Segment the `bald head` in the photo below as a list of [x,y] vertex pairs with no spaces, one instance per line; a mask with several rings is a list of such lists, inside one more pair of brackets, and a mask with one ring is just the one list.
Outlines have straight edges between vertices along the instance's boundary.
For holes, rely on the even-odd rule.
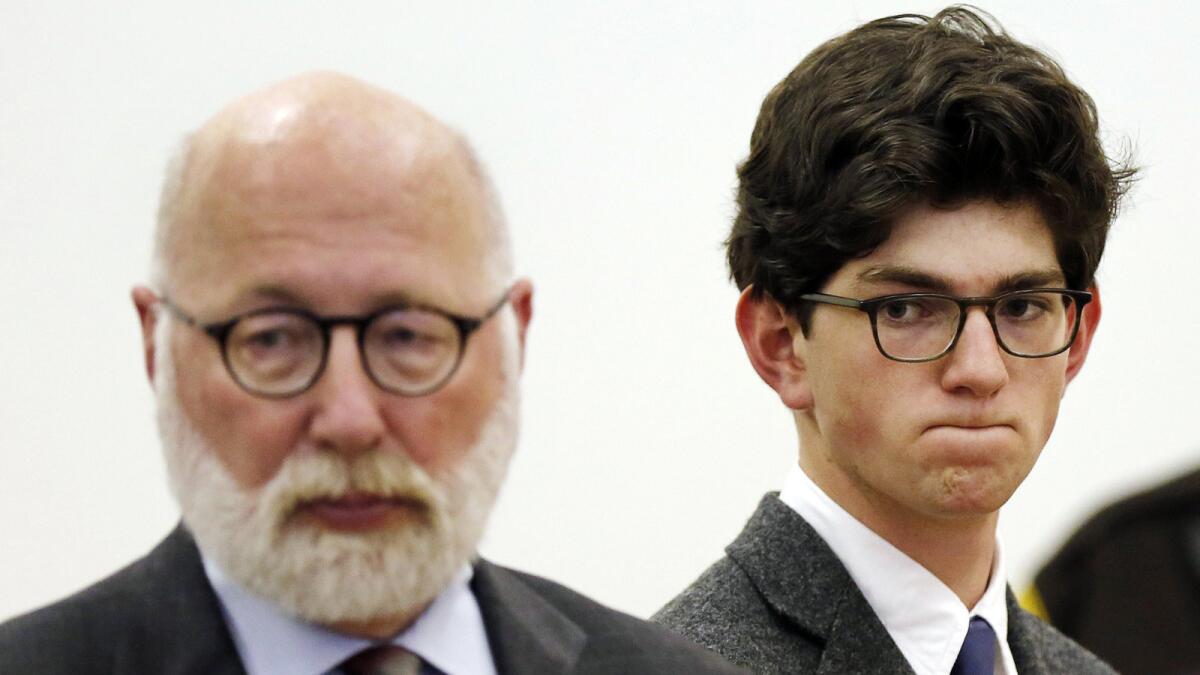
[[[320,193],[322,214],[334,228],[341,222],[409,211],[415,219],[429,207],[469,212],[474,204],[483,208],[479,213],[464,212],[449,221],[459,231],[452,234],[474,248],[480,260],[463,262],[484,270],[492,285],[501,284],[511,275],[511,256],[506,227],[494,188],[466,140],[407,99],[350,77],[332,73],[310,73],[280,82],[234,101],[184,140],[165,176],[155,239],[154,280],[164,292],[170,290],[196,253],[214,245],[223,245],[233,211],[273,202],[286,218],[286,206],[311,207],[315,191]],[[412,227],[430,227],[428,223],[410,222]]]
[[[158,290],[134,288],[148,373],[159,389],[164,448],[185,520],[203,550],[241,585],[297,616],[351,634],[380,639],[398,634],[472,557],[516,440],[517,381],[532,304],[532,284],[526,279],[511,280],[505,230],[486,179],[460,136],[407,100],[344,76],[313,73],[286,81],[235,101],[189,137],[167,177],[156,249]],[[425,475],[424,489],[411,476]]]

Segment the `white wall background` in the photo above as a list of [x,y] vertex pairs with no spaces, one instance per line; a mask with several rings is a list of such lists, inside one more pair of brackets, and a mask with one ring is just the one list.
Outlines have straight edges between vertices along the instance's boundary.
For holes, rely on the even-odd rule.
[[[336,3],[315,1],[90,3],[2,0],[0,21],[0,619],[61,597],[142,554],[172,526],[178,514],[165,488],[128,288],[144,278],[160,171],[175,140],[239,93],[314,67],[341,70],[408,95],[468,133],[494,171],[513,225],[519,266],[536,284],[521,448],[483,550],[501,562],[543,573],[635,614],[649,615],[720,554],[765,490],[776,488],[796,450],[789,417],[747,364],[731,320],[736,293],[726,280],[720,244],[730,220],[735,163],[743,156],[760,99],[810,48],[864,20],[902,11],[936,12],[933,2],[678,2]],[[1112,235],[1100,273],[1106,313],[1091,358],[1065,399],[1057,430],[1036,470],[1006,509],[1003,524],[1014,582],[1023,583],[1074,524],[1097,505],[1195,463],[1200,282],[1193,262],[1200,245],[1196,196],[1200,84],[1194,34],[1198,11],[1183,3],[979,1],[1018,36],[1048,49],[1095,98],[1111,139],[1131,138],[1147,170]]]

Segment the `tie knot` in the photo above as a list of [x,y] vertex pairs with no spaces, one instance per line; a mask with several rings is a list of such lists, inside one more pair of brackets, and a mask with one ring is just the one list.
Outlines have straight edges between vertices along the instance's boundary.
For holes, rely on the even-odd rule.
[[401,647],[389,645],[366,648],[342,663],[339,670],[346,675],[418,675],[421,668],[420,657]]
[[957,658],[951,670],[951,675],[993,675],[996,655],[996,634],[988,622],[980,617],[972,617],[969,623],[967,635]]

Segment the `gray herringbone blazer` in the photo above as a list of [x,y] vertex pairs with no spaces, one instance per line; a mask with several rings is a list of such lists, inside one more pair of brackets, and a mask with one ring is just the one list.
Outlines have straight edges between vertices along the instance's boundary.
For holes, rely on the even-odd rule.
[[[192,537],[180,526],[149,555],[91,588],[55,604],[0,625],[0,673],[30,675],[245,675],[216,597],[207,580]],[[745,672],[663,628],[604,607],[551,581],[478,561],[472,583],[498,671],[501,675],[547,674],[704,673],[734,674]]]
[[[846,570],[828,546],[802,517],[771,493],[765,496],[737,539],[726,550],[727,554],[652,618],[757,673],[878,674],[911,675],[913,671]],[[1008,640],[1020,675],[1083,675],[1115,673],[1107,665],[1051,627],[1019,608],[1010,590]]]

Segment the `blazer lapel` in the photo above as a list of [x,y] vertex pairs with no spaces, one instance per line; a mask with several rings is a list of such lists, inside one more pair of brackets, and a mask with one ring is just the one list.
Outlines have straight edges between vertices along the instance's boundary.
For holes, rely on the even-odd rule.
[[747,574],[766,602],[811,641],[823,645],[818,673],[913,673],[912,669],[835,554],[804,519],[779,500],[776,492],[766,495],[740,535],[727,549],[727,553]]
[[1023,675],[1030,674],[1035,675],[1046,672],[1045,659],[1040,649],[1040,643],[1035,637],[1030,621],[1039,621],[1034,617],[1027,614],[1021,609],[1010,587],[1007,591],[1008,625],[1008,642],[1017,670]]
[[846,673],[913,675],[913,670],[865,599],[855,586],[844,592],[817,671],[819,675],[832,675]]
[[246,675],[223,617],[219,602],[206,577],[197,548],[191,536],[181,524],[148,555],[133,565],[129,579],[132,585],[119,591],[129,610],[130,625],[118,626],[114,633],[116,639],[114,672],[152,672],[169,675],[203,672],[214,675]]
[[513,574],[484,560],[476,563],[472,586],[480,607],[493,656],[499,675],[534,673],[551,675],[572,672],[588,638],[581,628]]

